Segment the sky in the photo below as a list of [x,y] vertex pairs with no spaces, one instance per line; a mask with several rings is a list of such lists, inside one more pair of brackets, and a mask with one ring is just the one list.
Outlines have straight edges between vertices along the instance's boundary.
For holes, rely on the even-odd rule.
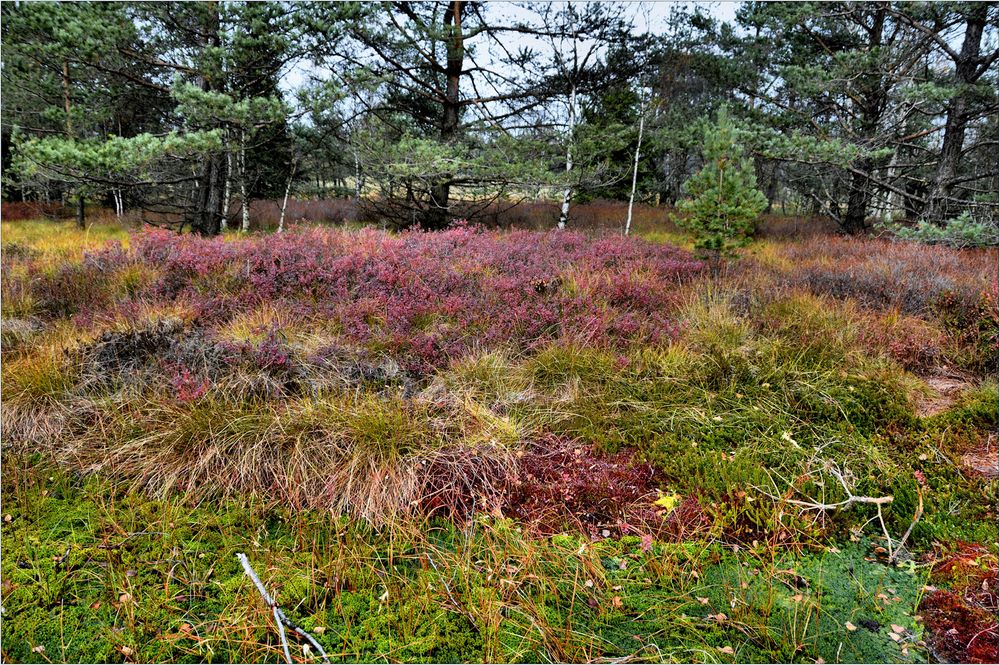
[[[647,26],[653,34],[662,31],[670,11],[678,6],[682,6],[690,8],[701,7],[710,15],[722,22],[732,22],[740,4],[738,0],[728,1],[702,2],[691,0],[646,0],[642,2],[632,1],[625,2],[635,17],[636,30],[645,33]],[[289,93],[302,87],[313,73],[317,73],[310,63],[301,62],[293,64],[282,78],[281,86],[284,92]],[[508,4],[515,10],[517,4],[495,1],[490,3],[498,12],[502,4]],[[646,14],[643,8],[648,8],[649,26],[644,25]],[[292,99],[292,95],[287,95],[288,100]]]

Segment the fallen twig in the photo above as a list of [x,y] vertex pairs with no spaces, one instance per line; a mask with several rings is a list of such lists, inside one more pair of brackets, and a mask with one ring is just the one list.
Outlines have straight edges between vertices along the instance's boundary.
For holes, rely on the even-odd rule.
[[457,610],[468,619],[474,628],[479,632],[479,626],[474,616],[460,604],[453,594],[448,583],[441,574],[429,551],[426,554],[428,559],[438,576],[448,596]]
[[[873,497],[855,495],[847,481],[835,463],[828,461],[823,464],[821,469],[838,480],[847,498],[834,503],[824,503],[812,499],[800,500],[776,496],[761,490],[764,495],[777,502],[781,502],[800,507],[803,511],[814,510],[823,512],[845,508],[855,504],[868,504],[875,505],[878,520],[887,544],[889,564],[895,563],[906,542],[923,513],[923,477],[916,472],[918,505],[911,523],[899,541],[895,545],[886,525],[881,507],[892,503],[894,499],[892,495]],[[793,484],[789,483],[791,490],[798,491]],[[806,475],[811,475],[816,472],[810,472]]]
[[250,564],[245,554],[237,553],[236,555],[243,567],[247,575],[253,582],[266,604],[271,608],[278,628],[282,646],[287,662],[292,663],[284,628],[286,626],[309,642],[320,654],[324,663],[330,662],[324,649],[311,635],[288,618],[267,591]]
[[921,480],[918,476],[917,496],[918,498],[918,504],[912,522],[900,540],[894,551],[890,547],[890,562],[894,562],[902,550],[903,547],[923,513],[923,488],[921,484]]

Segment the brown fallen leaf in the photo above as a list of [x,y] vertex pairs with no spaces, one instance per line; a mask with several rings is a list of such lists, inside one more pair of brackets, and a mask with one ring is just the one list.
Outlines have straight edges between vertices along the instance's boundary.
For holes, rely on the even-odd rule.
[[892,624],[891,627],[892,631],[901,635],[905,633],[907,630],[903,627],[896,624]]
[[124,592],[126,593],[122,593],[119,597],[119,602],[121,603],[125,603],[131,600],[132,598],[131,594]]
[[101,603],[100,601],[96,601],[90,605],[90,609],[95,610],[99,609],[101,607]]
[[733,655],[734,651],[732,647],[727,645],[719,649],[721,653],[727,654],[728,655]]
[[857,630],[857,626],[852,623],[852,622],[848,621],[846,623],[845,621],[845,626],[848,631],[852,631],[852,632]]
[[620,608],[623,606],[623,602],[620,596],[614,596],[612,599],[612,606],[616,608]]
[[709,601],[709,598],[703,597],[696,597],[697,601],[701,604],[704,605],[708,605]]
[[894,632],[890,632],[888,635],[890,639],[894,640],[893,641],[898,643],[902,638],[902,636]]

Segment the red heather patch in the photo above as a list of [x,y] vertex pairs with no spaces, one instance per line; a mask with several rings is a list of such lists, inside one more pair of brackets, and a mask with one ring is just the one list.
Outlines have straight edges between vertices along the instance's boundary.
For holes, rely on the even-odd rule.
[[998,572],[997,557],[982,546],[958,542],[956,549],[938,561],[933,570],[932,581],[950,586],[950,590],[940,589],[928,593],[921,602],[919,609],[927,629],[927,641],[934,655],[943,662],[998,663],[998,637],[1000,633],[998,626]]
[[[60,281],[26,284],[42,302],[51,302],[54,315],[121,317],[132,301],[153,304],[184,300],[194,310],[197,327],[221,328],[231,316],[269,304],[294,313],[298,319],[328,321],[352,345],[373,347],[393,355],[409,370],[428,371],[472,350],[510,344],[529,349],[555,341],[610,348],[673,339],[679,334],[677,283],[702,273],[702,264],[677,248],[622,237],[593,239],[578,233],[491,232],[464,226],[437,233],[407,232],[395,236],[374,231],[350,232],[328,229],[300,229],[277,235],[208,239],[151,229],[135,235],[127,249],[114,243],[93,254]],[[159,277],[122,301],[74,287],[78,284],[99,284],[115,271],[136,264],[154,266]]]
[[504,513],[528,524],[539,533],[549,535],[571,528],[579,529],[594,538],[610,535],[641,534],[644,538],[688,535],[705,524],[706,519],[695,499],[689,496],[667,516],[653,503],[657,498],[656,472],[652,466],[638,461],[631,450],[600,456],[588,445],[554,439],[542,442],[519,457],[517,474],[505,500]]

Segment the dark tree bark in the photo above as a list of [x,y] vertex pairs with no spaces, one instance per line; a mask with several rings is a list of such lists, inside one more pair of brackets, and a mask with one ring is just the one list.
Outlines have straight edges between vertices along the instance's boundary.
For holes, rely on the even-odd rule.
[[864,232],[867,228],[867,211],[871,198],[870,179],[868,175],[872,167],[872,159],[862,159],[855,164],[858,169],[851,177],[848,200],[847,211],[843,219],[842,230],[849,234],[856,234]]
[[[223,215],[224,184],[226,179],[225,168],[225,161],[222,154],[213,151],[204,158],[195,195],[195,207],[191,221],[191,228],[202,235],[214,236],[220,232]],[[202,47],[206,49],[219,47],[220,41],[219,37],[220,19],[218,3],[213,1],[209,3],[205,24],[200,35]],[[223,88],[222,73],[208,71],[201,78],[201,88],[208,92],[221,92]]]
[[78,195],[76,209],[76,221],[77,225],[81,230],[86,228],[85,217],[85,200],[83,195]]
[[[65,115],[65,129],[67,138],[75,138],[75,133],[72,122],[71,81],[68,61],[64,60],[62,70],[62,77],[63,99]],[[85,217],[85,202],[83,194],[78,194],[76,204],[76,223],[78,228],[82,230],[86,228]]]
[[[446,35],[447,58],[445,68],[446,85],[440,134],[441,142],[450,143],[455,139],[459,129],[460,109],[459,91],[464,59],[464,46],[462,30],[462,18],[465,2],[454,0],[444,12],[443,23]],[[433,186],[430,193],[430,207],[426,216],[426,226],[434,230],[445,228],[448,222],[450,183],[446,175],[442,180]]]
[[959,91],[948,103],[945,131],[938,165],[922,217],[930,222],[941,222],[948,216],[953,187],[963,152],[966,130],[969,118],[969,87],[977,81],[986,70],[981,59],[981,42],[991,3],[974,3],[967,16],[965,33],[962,47],[955,60],[955,76]]
[[[872,197],[871,175],[878,165],[869,157],[863,157],[855,163],[849,189],[847,210],[841,225],[843,231],[849,234],[857,234],[868,230],[867,215]],[[877,135],[882,112],[886,105],[886,90],[879,72],[868,72],[869,81],[862,105],[860,119],[862,136],[873,137]],[[882,46],[882,35],[885,27],[886,13],[885,7],[881,6],[872,13],[872,26],[867,29],[869,36],[868,43],[872,51]]]

